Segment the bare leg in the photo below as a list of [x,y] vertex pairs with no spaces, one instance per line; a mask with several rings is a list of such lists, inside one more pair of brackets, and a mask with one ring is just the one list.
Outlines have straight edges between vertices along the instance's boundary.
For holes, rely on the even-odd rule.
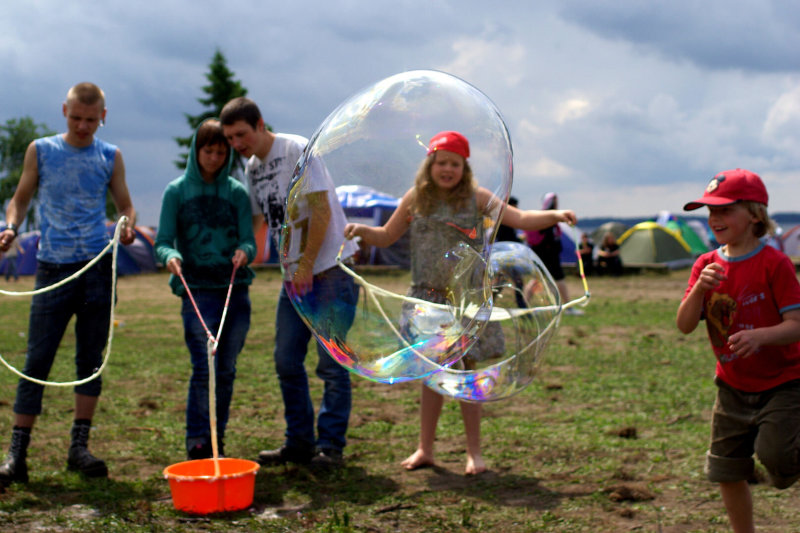
[[480,438],[481,404],[468,402],[460,402],[460,404],[467,442],[467,461],[465,471],[465,475],[474,475],[485,471],[486,467],[481,455],[480,448]]
[[747,481],[740,481],[738,482],[726,482],[720,483],[720,488],[723,501],[725,505],[732,529],[736,533],[754,533],[755,529],[753,517],[752,496]]
[[75,419],[92,419],[99,399],[98,397],[84,395],[82,394],[75,394]]
[[412,470],[423,467],[434,465],[434,458],[433,449],[437,425],[444,401],[443,397],[424,385],[422,386],[420,409],[420,419],[421,423],[418,449],[410,456],[401,463],[404,468],[408,470]]
[[19,414],[15,413],[14,418],[14,425],[20,427],[28,428],[32,428],[38,415]]
[[560,296],[562,304],[569,302],[568,290],[566,282],[563,279],[555,282],[558,289]]

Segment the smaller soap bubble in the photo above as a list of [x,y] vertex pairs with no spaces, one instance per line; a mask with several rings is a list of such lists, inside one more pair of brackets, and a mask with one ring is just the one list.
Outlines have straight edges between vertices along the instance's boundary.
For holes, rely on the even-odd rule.
[[489,268],[494,306],[489,310],[483,310],[477,319],[486,322],[477,341],[457,364],[427,377],[424,383],[436,392],[462,400],[478,402],[494,401],[510,397],[524,389],[534,379],[548,342],[557,329],[561,312],[561,303],[557,286],[539,258],[530,248],[521,243],[511,242],[497,242],[492,245]]

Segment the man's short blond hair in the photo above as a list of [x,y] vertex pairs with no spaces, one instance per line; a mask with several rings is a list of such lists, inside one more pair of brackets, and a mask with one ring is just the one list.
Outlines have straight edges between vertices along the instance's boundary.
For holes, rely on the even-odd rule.
[[92,83],[88,82],[83,82],[75,85],[69,89],[66,99],[67,103],[71,101],[77,101],[85,105],[91,106],[100,103],[101,109],[105,109],[105,96],[103,91],[99,87]]

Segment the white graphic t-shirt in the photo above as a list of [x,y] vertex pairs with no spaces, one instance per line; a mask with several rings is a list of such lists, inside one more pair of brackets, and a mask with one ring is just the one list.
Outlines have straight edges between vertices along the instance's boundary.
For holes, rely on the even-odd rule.
[[[293,271],[297,261],[303,252],[302,246],[306,241],[302,232],[309,227],[310,208],[304,198],[305,194],[325,191],[330,209],[330,219],[327,226],[323,244],[318,253],[314,264],[313,273],[317,274],[336,265],[336,258],[343,243],[342,259],[350,258],[358,248],[353,241],[345,240],[343,234],[347,221],[338,200],[332,180],[320,159],[316,158],[306,169],[306,174],[288,226],[289,240],[282,263],[288,276]],[[268,225],[268,229],[277,246],[280,238],[281,227],[286,217],[286,202],[293,173],[307,142],[304,137],[288,134],[277,134],[272,146],[264,161],[252,155],[246,166],[254,215],[262,214]]]

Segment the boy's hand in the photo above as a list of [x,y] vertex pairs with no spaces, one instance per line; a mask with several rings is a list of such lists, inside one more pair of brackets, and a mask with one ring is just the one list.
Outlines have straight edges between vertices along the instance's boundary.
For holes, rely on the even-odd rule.
[[727,277],[724,272],[724,267],[717,263],[710,263],[702,270],[695,284],[695,287],[704,292],[715,288],[719,286],[721,282],[727,279]]
[[728,345],[732,353],[742,358],[748,357],[756,353],[762,345],[761,337],[758,329],[753,330],[742,330],[735,333],[728,338]]
[[0,232],[0,251],[4,252],[8,250],[16,237],[13,230],[7,229]]

